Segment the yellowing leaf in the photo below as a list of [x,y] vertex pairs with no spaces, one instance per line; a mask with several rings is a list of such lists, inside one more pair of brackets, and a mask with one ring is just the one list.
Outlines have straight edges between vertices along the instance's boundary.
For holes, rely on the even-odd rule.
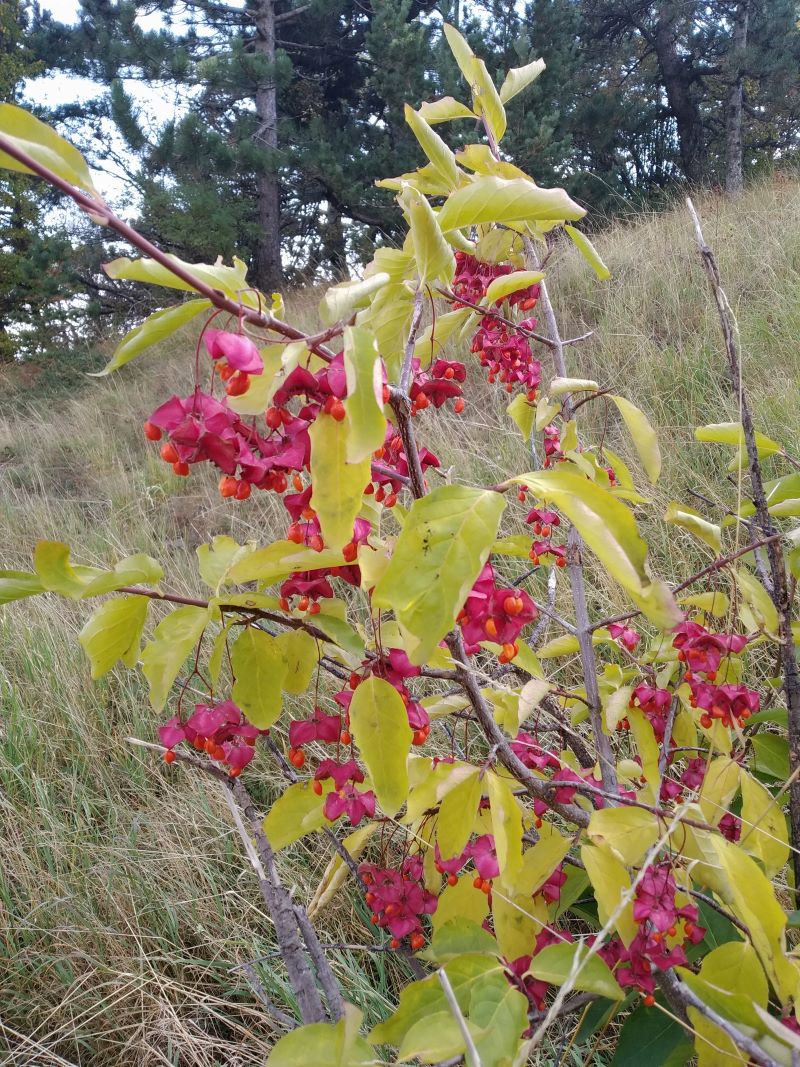
[[408,795],[408,755],[413,732],[409,726],[406,708],[395,688],[383,679],[371,676],[360,684],[354,693],[349,711],[351,732],[371,779],[378,802],[386,815],[394,816],[405,802]]
[[633,918],[633,907],[630,901],[621,908],[621,901],[623,893],[627,894],[631,887],[630,877],[624,865],[606,848],[585,845],[581,847],[581,855],[597,901],[600,922],[605,925],[613,914],[617,916],[614,922],[615,927],[626,946],[630,945],[638,930],[638,925]]
[[524,271],[517,271],[497,277],[489,284],[482,302],[489,306],[519,291],[527,289],[542,280],[545,276],[542,272],[526,270]]
[[533,897],[529,894],[518,892],[495,883],[492,895],[492,920],[500,952],[508,959],[512,960],[530,954],[532,946],[544,927],[548,925],[549,918],[547,904],[543,897]]
[[592,813],[587,833],[593,843],[607,846],[627,867],[638,863],[659,838],[659,825],[657,817],[652,813],[641,808],[627,807],[597,809]]
[[483,61],[475,56],[464,38],[455,27],[446,23],[443,28],[445,36],[461,71],[470,86],[473,96],[473,106],[475,113],[483,117],[490,132],[496,142],[500,142],[506,128],[506,117],[502,101]]
[[443,347],[450,337],[468,321],[472,313],[469,308],[463,308],[437,316],[434,321],[421,332],[415,344],[414,355],[426,365],[442,354]]
[[785,816],[769,791],[742,768],[740,775],[742,798],[742,831],[739,845],[762,861],[767,877],[774,878],[787,862],[790,854]]
[[744,850],[719,836],[713,836],[712,841],[720,865],[728,878],[729,895],[725,901],[737,917],[746,924],[750,932],[750,940],[768,977],[776,991],[782,1004],[797,999],[800,992],[800,973],[786,955],[785,937],[786,915],[776,898],[773,886],[755,861],[745,854]]
[[[232,268],[223,264],[190,264],[171,254],[168,259],[180,269],[189,271],[193,277],[222,292],[251,306],[257,302],[252,293],[246,293],[248,286],[246,277],[247,269],[244,262],[235,257]],[[123,257],[104,265],[105,273],[114,280],[131,280],[186,291],[195,291],[194,286],[176,275],[167,267],[152,259],[142,258],[135,260]]]
[[319,315],[324,326],[332,325],[338,321],[349,319],[354,310],[368,304],[377,292],[390,281],[389,273],[377,272],[361,280],[348,281],[329,287],[319,306]]
[[347,462],[349,430],[347,422],[339,422],[329,415],[320,412],[309,431],[311,442],[311,476],[313,488],[310,504],[317,514],[326,546],[336,551],[352,540],[355,520],[359,513],[364,489],[370,478],[370,461],[368,457],[352,464]]
[[605,264],[589,238],[583,233],[570,225],[565,225],[564,229],[572,241],[600,280],[605,280],[611,277],[611,272]]
[[437,842],[441,856],[445,861],[461,854],[469,839],[474,827],[482,792],[482,786],[477,767],[473,773],[460,782],[444,796],[441,802],[436,828]]
[[721,551],[721,530],[719,525],[710,522],[700,515],[694,508],[671,501],[664,516],[664,521],[682,527],[713,549],[718,555]]
[[545,948],[534,956],[527,973],[539,979],[558,986],[563,985],[570,977],[572,989],[593,993],[614,1000],[622,1000],[625,995],[604,960],[596,955],[587,958],[587,950],[581,942],[552,945]]
[[347,384],[347,395],[345,406],[348,427],[347,444],[347,461],[352,464],[362,461],[383,445],[386,427],[386,419],[383,413],[382,378],[380,359],[374,337],[371,331],[362,326],[346,327],[344,334],[344,361]]
[[544,59],[538,59],[521,67],[509,69],[499,92],[500,98],[504,104],[508,102],[537,78],[547,68]]
[[610,394],[610,398],[616,405],[630,434],[646,474],[652,483],[657,482],[661,469],[661,457],[656,433],[646,416],[641,410],[625,398],[621,396]]
[[[741,424],[730,422],[709,425],[695,429],[695,437],[696,441],[719,443],[736,447],[743,451],[745,446],[744,431]],[[755,438],[759,459],[781,451],[781,446],[777,443],[759,432],[755,432]]]
[[554,504],[577,528],[587,545],[599,558],[612,577],[619,582],[631,598],[650,620],[661,628],[668,629],[676,625],[682,617],[671,593],[663,582],[651,580],[646,569],[647,546],[639,534],[634,518],[626,506],[609,493],[579,474],[564,469],[547,472],[530,472],[512,480],[528,486],[533,494]]
[[545,189],[524,178],[507,179],[487,175],[474,177],[471,182],[451,194],[438,214],[439,224],[443,232],[483,223],[542,222],[581,218],[586,211],[574,202],[563,189]]
[[594,380],[560,377],[556,377],[549,383],[548,392],[551,397],[559,396],[573,392],[580,391],[596,392],[600,388],[598,383]]
[[283,578],[296,571],[311,571],[345,565],[345,561],[340,551],[327,548],[318,552],[287,540],[281,540],[259,549],[243,553],[241,557],[233,560],[224,578],[225,584],[240,584],[253,581],[257,581],[269,584]]
[[443,140],[430,126],[423,115],[406,104],[404,109],[405,119],[428,159],[441,177],[447,188],[452,189],[457,188],[460,180],[459,173],[454,154]]
[[[700,979],[731,994],[738,994],[748,998],[762,1007],[766,1007],[768,996],[767,981],[757,956],[751,945],[742,941],[731,941],[714,949],[703,959],[699,973]],[[724,1061],[728,1063],[747,1062],[749,1058],[744,1054],[740,1054],[732,1040],[719,1028],[698,1012],[694,1012],[692,1017],[698,1036],[696,1046],[699,1067],[714,1067]]]
[[283,646],[278,639],[252,626],[247,626],[233,644],[231,651],[231,667],[235,680],[230,696],[252,724],[260,729],[266,729],[273,725],[280,715],[282,707],[282,688],[287,669]]
[[208,610],[199,607],[185,606],[174,610],[159,623],[150,642],[146,645],[141,654],[142,670],[149,684],[150,703],[157,712],[162,710],[171,687],[188,656],[193,651],[203,632],[208,621]]
[[506,781],[493,772],[487,772],[486,777],[490,807],[491,821],[499,867],[512,884],[522,865],[522,836],[523,830],[521,809],[510,787]]
[[520,393],[516,395],[506,409],[507,414],[513,419],[526,442],[530,440],[537,409],[529,402],[524,394]]
[[333,782],[329,779],[323,782],[323,792],[319,797],[311,787],[311,781],[298,782],[288,786],[272,805],[263,822],[263,827],[273,849],[279,851],[308,834],[330,824],[323,813],[325,797],[333,788]]
[[418,113],[430,125],[462,118],[475,119],[475,114],[465,105],[457,101],[450,95],[431,102],[425,102],[420,107]]
[[753,613],[756,628],[764,629],[768,634],[777,637],[779,626],[777,610],[769,594],[759,580],[748,571],[743,568],[735,568],[734,573],[734,578],[742,596]]
[[[389,564],[373,590],[373,604],[377,607],[392,608],[403,633],[407,653],[414,663],[422,663],[428,660],[452,626],[458,613],[489,555],[505,503],[501,494],[457,485],[440,486],[411,506]],[[436,597],[430,596],[435,586]]]
[[726,616],[730,608],[730,600],[724,592],[717,591],[693,595],[684,595],[677,599],[680,605],[687,604],[701,611],[720,618]]
[[46,590],[39,577],[35,573],[6,570],[0,570],[0,605],[41,593]]
[[307,690],[318,663],[321,653],[314,638],[304,630],[299,629],[287,631],[275,638],[281,656],[285,664],[285,675],[282,685],[285,692],[292,694],[301,694]]
[[[350,869],[339,854],[335,851],[308,906],[308,915],[311,919],[333,899],[350,875]],[[353,861],[357,861],[367,846],[371,838],[381,825],[376,822],[370,822],[360,826],[342,840],[341,844]]]
[[93,612],[81,631],[79,640],[90,661],[93,680],[102,677],[119,659],[128,667],[134,666],[139,656],[140,640],[146,618],[149,601],[144,597],[132,595],[108,600]]
[[704,821],[716,827],[728,810],[729,805],[739,788],[740,769],[738,764],[730,758],[723,756],[710,761],[700,792],[699,801]]
[[461,876],[454,886],[447,885],[439,897],[437,909],[432,916],[432,927],[435,932],[439,931],[448,921],[456,919],[467,919],[481,925],[489,912],[487,896],[473,886],[473,874],[468,873]]
[[445,238],[437,222],[437,218],[428,201],[422,194],[406,187],[401,194],[400,201],[409,218],[411,235],[418,274],[421,282],[426,283],[441,282],[448,286],[453,278],[455,270],[455,261],[452,248]]
[[302,1026],[280,1038],[274,1046],[266,1061],[267,1067],[307,1067],[311,1064],[327,1067],[369,1067],[375,1063],[375,1054],[368,1042],[358,1034],[363,1014],[351,1005],[346,1005],[346,1017],[335,1024],[317,1023]]
[[212,307],[208,299],[196,299],[153,313],[137,326],[127,333],[115,350],[112,358],[97,376],[106,375],[122,367],[148,348],[166,339],[202,312]]
[[199,572],[202,579],[213,590],[218,590],[228,572],[235,562],[253,553],[253,544],[242,546],[232,538],[226,535],[218,535],[209,543],[201,545],[196,549]]
[[[66,181],[82,189],[100,202],[100,197],[92,182],[87,162],[77,149],[48,126],[24,109],[9,103],[1,103],[0,108],[0,132],[40,165],[46,167]],[[26,173],[36,173],[6,153],[0,150],[0,168]]]

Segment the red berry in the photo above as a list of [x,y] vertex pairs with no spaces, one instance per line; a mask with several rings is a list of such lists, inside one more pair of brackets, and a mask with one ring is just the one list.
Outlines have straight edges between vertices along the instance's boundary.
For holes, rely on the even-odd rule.
[[323,789],[322,782],[318,780],[312,781],[312,789],[314,793],[318,796],[322,796]]
[[163,758],[165,763],[170,764],[176,761],[176,755],[173,751],[169,750],[164,753]]
[[416,932],[411,935],[410,944],[413,951],[418,951],[424,947],[425,943],[425,938],[423,934],[419,932]]
[[311,604],[309,609],[309,613],[313,616],[319,614],[321,610],[320,604],[317,601]]
[[324,546],[324,542],[320,534],[314,534],[309,540],[308,545],[314,552],[321,552]]
[[220,478],[219,485],[219,492],[223,498],[227,498],[235,496],[237,491],[238,485],[237,479],[235,477],[228,475],[224,475]]
[[458,882],[458,876],[454,873],[450,873],[447,878],[448,886],[455,886]]
[[233,397],[240,396],[248,391],[250,382],[249,375],[241,372],[239,372],[229,379],[225,387],[225,391],[227,395]]
[[357,557],[358,547],[353,541],[344,546],[343,552],[343,556],[346,562],[350,563],[354,562]]
[[492,886],[491,881],[484,879],[481,885],[481,890],[485,895],[489,895],[491,891]]
[[302,596],[298,602],[298,610],[304,612],[308,610],[309,605],[310,601],[308,596]]
[[149,421],[145,421],[143,428],[144,434],[147,439],[151,441],[157,441],[161,439],[162,435],[161,429]]
[[160,452],[161,457],[165,462],[173,464],[179,461],[180,457],[175,446],[172,442],[165,442],[162,446]]
[[370,922],[374,925],[378,924],[379,919],[378,915],[376,913],[372,913],[370,917]]
[[655,1004],[655,998],[653,994],[649,994],[644,997],[643,1002],[645,1006],[650,1007]]
[[418,395],[415,400],[416,405],[418,410],[422,410],[426,409],[429,405],[429,400],[426,394],[421,392]]
[[244,500],[250,497],[251,493],[251,486],[249,482],[245,481],[239,481],[236,488],[235,496],[237,500]]
[[483,879],[479,876],[473,880],[473,886],[477,889],[481,889],[483,884]]
[[412,740],[412,744],[415,746],[420,746],[424,744],[427,738],[427,735],[424,730],[417,730],[413,733]]
[[384,504],[385,508],[390,508],[394,507],[397,501],[397,496],[395,493],[391,493],[385,497]]
[[496,637],[498,632],[497,625],[493,618],[489,617],[484,624],[485,633],[491,638]]
[[229,777],[234,778],[240,776],[242,769],[241,767],[238,767],[229,769]]
[[290,762],[298,769],[302,768],[305,763],[305,754],[302,750],[298,749],[290,757]]
[[454,402],[454,412],[457,414],[461,414],[465,407],[465,400],[460,397]]
[[173,463],[172,468],[175,475],[183,477],[188,476],[190,471],[189,464],[183,461],[180,461]]
[[565,567],[567,562],[564,557],[558,557],[556,560],[557,567],[561,568]]
[[710,715],[706,713],[703,713],[700,718],[700,722],[701,726],[705,729],[710,729],[712,725],[712,719]]
[[396,938],[392,938],[389,943],[391,949],[396,950],[400,947],[400,940]]
[[346,416],[346,410],[344,405],[341,400],[336,399],[330,409],[330,414],[334,419],[335,421],[339,422],[343,421]]
[[268,427],[272,429],[276,429],[279,428],[282,422],[281,414],[280,410],[274,407],[270,407],[265,414],[265,420]]
[[279,609],[287,613],[290,609],[288,599],[282,596],[279,601]]
[[350,734],[347,730],[343,730],[340,735],[339,739],[342,744],[348,746],[352,743],[352,739]]

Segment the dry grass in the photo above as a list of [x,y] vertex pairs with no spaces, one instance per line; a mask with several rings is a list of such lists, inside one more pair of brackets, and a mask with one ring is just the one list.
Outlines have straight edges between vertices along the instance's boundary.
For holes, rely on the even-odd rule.
[[[153,736],[155,720],[136,675],[118,671],[94,686],[75,640],[85,608],[45,598],[5,608],[0,616],[0,842],[0,1063],[12,1065],[261,1065],[275,1034],[236,964],[262,956],[261,979],[274,1000],[291,1005],[266,916],[216,787],[191,774],[169,770],[124,743],[125,735]],[[180,344],[178,355],[163,351],[76,396],[48,396],[42,379],[26,390],[17,388],[0,421],[0,538],[3,567],[26,567],[37,538],[60,539],[77,547],[82,563],[101,564],[133,551],[149,552],[163,562],[171,590],[197,592],[193,549],[216,532],[261,540],[278,531],[279,508],[262,494],[242,508],[221,503],[210,474],[177,480],[141,441],[140,422],[159,399],[182,388],[189,358]],[[735,405],[724,381],[717,328],[686,216],[679,211],[612,230],[597,241],[615,277],[598,286],[569,251],[558,259],[555,286],[567,333],[595,329],[592,340],[569,354],[574,371],[619,389],[646,408],[661,436],[666,472],[643,517],[661,573],[684,572],[704,552],[681,535],[667,537],[657,518],[670,498],[685,500],[687,488],[715,493],[717,454],[691,441],[692,426],[734,417]],[[718,252],[731,303],[739,315],[747,375],[760,428],[789,445],[798,440],[800,356],[800,188],[787,184],[753,189],[740,205],[703,202],[707,238]],[[483,484],[528,468],[525,449],[504,415],[504,397],[477,381],[464,417],[422,420],[419,431],[458,475]],[[374,1020],[386,1012],[395,995],[402,962],[341,949],[335,959],[349,996]],[[358,903],[344,898],[328,912],[323,935],[332,942],[369,942],[369,924]],[[313,888],[327,860],[324,850],[300,845],[282,855],[284,876],[303,895]],[[588,424],[595,441],[600,434],[632,460],[614,417],[607,426],[599,403]],[[266,804],[274,789],[266,759],[247,776],[260,803]],[[591,591],[597,609],[615,605],[616,591],[599,584]]]

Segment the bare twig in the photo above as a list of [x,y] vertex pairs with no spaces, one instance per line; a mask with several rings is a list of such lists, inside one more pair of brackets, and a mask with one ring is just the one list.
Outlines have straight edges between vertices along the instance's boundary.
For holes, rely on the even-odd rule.
[[440,968],[436,973],[451,1011],[456,1021],[463,1038],[468,1056],[471,1062],[471,1067],[481,1067],[481,1060],[466,1021],[460,1008],[451,984],[445,970]]

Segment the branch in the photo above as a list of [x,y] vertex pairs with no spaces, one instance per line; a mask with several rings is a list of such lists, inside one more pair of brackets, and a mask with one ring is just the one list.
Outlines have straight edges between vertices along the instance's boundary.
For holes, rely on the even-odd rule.
[[752,498],[756,511],[756,522],[764,538],[772,581],[772,589],[768,591],[778,616],[784,691],[787,706],[790,773],[794,778],[789,795],[789,807],[795,883],[800,885],[800,739],[800,669],[795,652],[792,628],[792,608],[793,590],[787,582],[785,559],[768,507],[754,426],[743,382],[737,342],[738,330],[734,315],[722,286],[719,270],[713,253],[705,241],[698,216],[691,199],[687,199],[687,205],[693,224],[701,258],[717,307],[731,382],[737,399],[748,460]]

